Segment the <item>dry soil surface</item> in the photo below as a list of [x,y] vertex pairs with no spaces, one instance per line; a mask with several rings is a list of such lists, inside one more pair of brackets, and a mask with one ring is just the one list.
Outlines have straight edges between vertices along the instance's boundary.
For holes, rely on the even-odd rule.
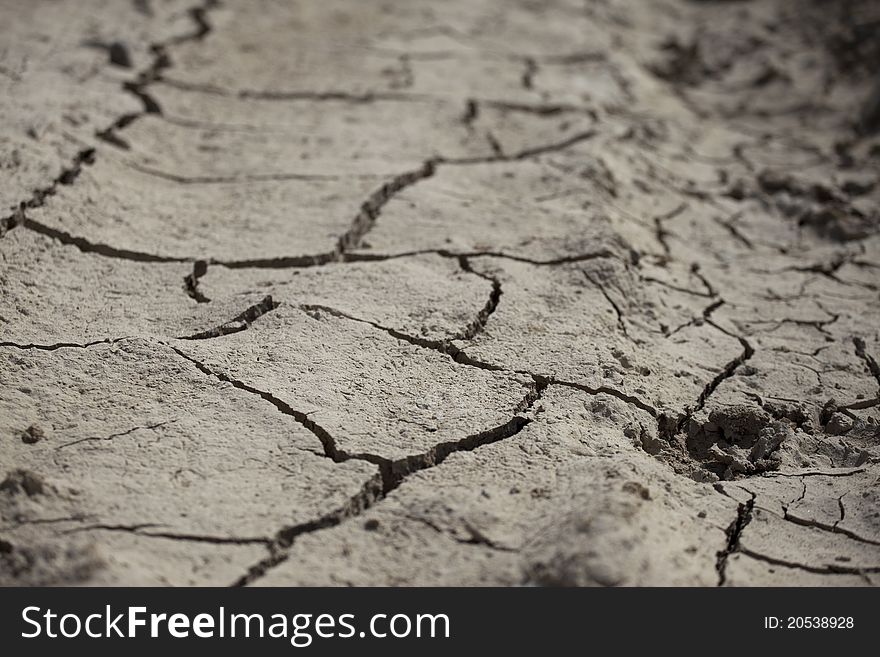
[[879,53],[880,6],[870,1],[525,0],[369,1],[1,0],[0,16],[0,584],[338,585],[868,585],[880,583],[880,144],[869,107]]

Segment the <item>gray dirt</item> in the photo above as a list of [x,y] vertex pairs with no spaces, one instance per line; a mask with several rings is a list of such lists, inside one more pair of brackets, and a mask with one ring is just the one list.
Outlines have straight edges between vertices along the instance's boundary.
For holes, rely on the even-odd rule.
[[212,1],[0,1],[0,584],[223,585],[870,585],[880,583],[880,141],[873,131],[880,5],[864,1],[556,0]]

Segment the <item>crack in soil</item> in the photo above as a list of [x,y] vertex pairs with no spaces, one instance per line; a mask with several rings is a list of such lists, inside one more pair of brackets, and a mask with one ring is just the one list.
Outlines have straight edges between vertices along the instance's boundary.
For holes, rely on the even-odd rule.
[[[444,165],[457,166],[503,162],[514,162],[565,149],[595,136],[595,131],[585,131],[558,142],[544,144],[507,155],[499,153],[490,156],[454,158],[440,156],[428,159],[417,169],[399,174],[369,195],[354,218],[348,230],[339,237],[335,248],[329,252],[297,256],[224,262],[210,257],[206,262],[232,268],[256,267],[275,268],[311,267],[339,262],[368,261],[377,257],[347,253],[363,244],[363,239],[374,227],[384,206],[401,191],[435,174],[438,166]],[[24,216],[24,207],[40,207],[48,196],[54,194],[57,184],[71,184],[79,174],[84,163],[93,163],[95,155],[94,149],[88,149],[80,154],[73,168],[64,171],[53,185],[38,192],[16,212],[0,221],[0,236],[15,226],[20,225],[66,244],[75,246],[83,252],[141,262],[189,262],[195,258],[166,256],[119,248],[95,242],[46,225]],[[198,184],[253,180],[336,180],[339,176],[315,174],[269,174],[265,175],[185,177],[154,170],[148,167],[134,166],[139,171],[184,184]],[[143,74],[145,82],[136,87],[140,92],[159,78],[159,72],[171,65],[162,46],[158,64],[154,62],[152,73]],[[126,115],[122,125],[116,126],[108,134],[115,135],[114,130],[127,126],[145,114],[160,113],[157,104],[154,112],[148,107],[139,114]],[[556,264],[599,256],[590,255],[586,257],[565,257],[534,264]],[[498,257],[509,257],[530,263],[530,259],[498,254]],[[217,4],[212,0],[207,0],[207,6],[212,7]],[[491,255],[490,251],[467,255]],[[434,253],[447,254],[447,250],[437,249]],[[187,292],[192,289],[187,278]],[[377,256],[389,259],[397,256]]]
[[16,211],[0,220],[0,237],[10,230],[27,222],[24,210],[41,207],[46,203],[48,198],[55,195],[59,186],[68,186],[73,184],[79,176],[85,166],[93,164],[95,160],[95,149],[88,148],[80,151],[75,157],[70,167],[63,169],[59,175],[47,186],[34,190],[30,198],[20,203]]
[[704,309],[701,313],[700,317],[696,317],[680,325],[668,333],[665,337],[669,338],[685,328],[695,325],[700,321],[706,322],[710,319],[715,310],[716,310],[726,303],[724,299],[718,299]]
[[[67,244],[75,246],[84,252],[144,262],[174,262],[182,259],[151,255],[91,242],[81,237],[74,236],[64,231],[47,226],[26,216],[26,210],[44,206],[48,198],[54,195],[60,185],[72,185],[80,175],[84,167],[94,163],[97,151],[93,148],[85,148],[77,154],[69,167],[64,169],[48,186],[35,190],[29,199],[19,204],[19,208],[11,215],[0,219],[0,236],[19,225]],[[193,40],[201,40],[212,30],[207,18],[207,12],[219,5],[219,0],[205,0],[202,4],[189,9],[188,14],[196,26],[191,34],[174,37],[163,43],[151,44],[150,49],[154,59],[147,69],[138,73],[135,79],[123,82],[122,86],[125,91],[137,97],[143,105],[142,112],[123,114],[105,129],[97,132],[95,137],[127,150],[130,146],[118,135],[119,131],[130,125],[146,114],[162,114],[158,103],[145,90],[161,76],[161,72],[172,65],[167,50],[169,46]]]
[[728,558],[736,552],[745,552],[740,543],[743,531],[751,521],[756,498],[755,494],[751,492],[751,499],[744,503],[738,503],[737,516],[725,531],[727,538],[726,547],[717,553],[716,568],[718,575],[718,587],[724,586],[726,582],[726,569]]
[[92,436],[83,438],[70,442],[62,444],[55,448],[59,450],[85,442],[96,441],[108,441],[129,435],[139,430],[152,430],[175,422],[178,420],[169,420],[153,424],[142,426],[136,426],[124,431],[111,434],[107,436],[100,437]]
[[[741,336],[733,334],[726,330],[710,319],[706,319],[706,323],[723,333],[738,340],[743,348],[743,352],[733,360],[726,364],[722,370],[706,385],[698,398],[695,408],[692,410],[695,412],[703,409],[708,399],[721,383],[735,374],[737,369],[754,355],[755,351],[749,342]],[[689,412],[686,416],[690,416],[693,412]],[[683,428],[683,423],[679,428]],[[685,417],[682,421],[686,421]]]
[[862,338],[858,337],[853,337],[853,341],[855,348],[855,352],[858,357],[864,360],[869,371],[877,382],[879,389],[880,387],[880,367],[874,357],[867,353],[866,348],[866,344]]
[[[758,560],[775,565],[783,566],[817,574],[852,574],[864,576],[867,573],[876,573],[880,572],[880,566],[876,567],[847,567],[834,564],[827,564],[820,566],[815,566],[773,557],[745,548],[740,547],[738,551],[743,554]],[[868,583],[872,584],[871,580],[866,578]]]
[[198,260],[193,263],[193,270],[191,274],[187,275],[184,279],[184,289],[187,295],[198,303],[207,303],[211,300],[200,291],[198,280],[207,273],[208,267],[208,263],[203,260]]
[[171,532],[160,532],[144,531],[148,528],[162,526],[151,523],[134,525],[117,525],[99,524],[77,527],[61,532],[65,534],[77,533],[85,531],[109,531],[135,534],[142,537],[215,544],[220,545],[248,545],[252,544],[269,545],[270,539],[259,537],[231,537]]
[[478,312],[477,317],[473,320],[460,332],[451,339],[456,340],[470,340],[483,331],[490,317],[496,310],[503,293],[500,280],[496,277],[474,270],[467,256],[460,256],[458,260],[460,268],[467,273],[472,274],[491,283],[491,291],[488,300],[482,309]]
[[36,349],[34,350],[53,351],[65,348],[74,348],[85,349],[102,344],[113,344],[127,338],[106,338],[84,343],[61,342],[52,344],[36,344],[32,343],[24,344],[6,341],[0,342],[0,347],[9,347],[23,350]]
[[436,170],[436,164],[433,160],[429,160],[416,170],[406,172],[397,176],[372,193],[362,205],[351,226],[338,240],[334,255],[334,259],[349,250],[360,246],[365,235],[374,227],[383,207],[398,193],[426,178],[433,176]]
[[310,521],[282,528],[267,546],[270,555],[247,568],[246,573],[232,583],[230,587],[244,587],[266,574],[268,571],[287,560],[289,554],[288,550],[298,536],[334,527],[346,520],[360,515],[378,501],[382,496],[382,486],[381,475],[377,473],[362,486],[360,490],[341,507]]
[[599,290],[602,295],[612,308],[616,317],[618,327],[624,336],[631,341],[636,341],[629,335],[623,313],[620,307],[609,294],[606,287],[589,274],[587,271],[583,270],[582,272],[588,281]]
[[353,460],[366,461],[378,467],[378,474],[364,485],[359,493],[343,507],[312,521],[280,530],[270,546],[270,556],[250,568],[244,576],[235,582],[234,586],[243,586],[263,575],[268,570],[286,559],[285,551],[297,536],[334,526],[347,519],[359,515],[400,486],[407,477],[416,472],[439,465],[454,452],[469,451],[516,435],[533,420],[521,415],[531,409],[546,387],[546,382],[536,381],[515,410],[515,414],[506,423],[466,436],[462,439],[438,443],[425,452],[396,459],[391,459],[368,453],[349,453],[339,449],[332,435],[302,412],[294,409],[287,403],[268,392],[257,389],[222,372],[216,372],[201,362],[173,346],[166,345],[183,358],[191,363],[202,373],[228,383],[236,388],[259,396],[284,414],[291,417],[317,437],[323,447],[324,456],[338,463]]
[[219,326],[187,336],[182,336],[177,339],[184,340],[202,340],[215,338],[247,330],[252,322],[264,315],[274,310],[280,306],[280,302],[275,302],[271,295],[267,295],[258,303],[250,306],[227,322]]
[[353,178],[376,178],[376,174],[365,174],[361,176],[344,176],[335,174],[319,173],[288,172],[221,175],[195,175],[191,176],[169,172],[136,163],[124,163],[130,168],[141,173],[181,185],[212,185],[234,183],[269,182],[273,181],[282,182],[293,180],[311,182],[334,181]]
[[434,340],[410,335],[372,321],[350,315],[332,307],[315,304],[305,304],[298,307],[305,312],[322,311],[337,317],[369,325],[397,339],[415,346],[438,352],[448,356],[458,364],[495,372],[511,372],[529,377],[540,387],[555,385],[577,389],[592,395],[607,394],[647,412],[653,417],[659,417],[656,409],[637,398],[610,387],[602,386],[596,388],[521,369],[512,369],[473,358],[449,340]]
[[195,26],[191,33],[169,38],[163,42],[151,44],[149,48],[153,56],[153,61],[146,69],[138,73],[134,80],[125,81],[121,84],[124,90],[138,99],[143,107],[141,112],[124,114],[106,128],[95,133],[96,137],[122,150],[130,150],[130,146],[118,133],[147,114],[162,115],[162,109],[157,100],[149,93],[148,88],[162,77],[163,72],[173,66],[168,50],[172,47],[190,41],[201,41],[213,30],[208,20],[208,12],[220,5],[219,0],[204,0],[202,3],[188,9],[187,14]]
[[213,95],[223,97],[255,100],[288,102],[295,101],[336,102],[358,105],[384,101],[399,102],[421,102],[433,99],[431,95],[388,91],[380,92],[370,91],[358,93],[341,90],[314,91],[306,90],[258,90],[248,89],[232,90],[213,85],[183,81],[162,75],[156,82],[183,91]]
[[289,269],[308,268],[336,264],[380,262],[423,255],[434,255],[458,260],[463,257],[470,259],[481,257],[491,257],[540,266],[553,266],[603,258],[620,258],[619,254],[607,249],[581,254],[550,259],[540,260],[503,252],[486,250],[458,252],[445,249],[424,249],[390,254],[354,253],[342,253],[336,258],[332,252],[317,254],[294,256],[284,256],[275,258],[226,261],[213,259],[209,260],[210,264],[232,269],[254,268],[259,269]]
[[118,248],[100,243],[96,243],[81,237],[75,236],[65,231],[51,227],[25,216],[21,221],[22,226],[35,232],[54,239],[63,244],[73,246],[82,252],[131,261],[149,263],[164,263],[189,262],[189,258],[156,255],[132,250]]

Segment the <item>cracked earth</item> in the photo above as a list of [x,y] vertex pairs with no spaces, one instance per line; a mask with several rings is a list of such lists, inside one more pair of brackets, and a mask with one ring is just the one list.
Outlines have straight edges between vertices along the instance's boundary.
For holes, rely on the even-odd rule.
[[880,140],[870,98],[880,52],[880,9],[875,2],[637,0],[283,2],[279,0],[84,0],[64,3],[0,1],[0,499],[0,583],[8,585],[877,585],[880,581]]

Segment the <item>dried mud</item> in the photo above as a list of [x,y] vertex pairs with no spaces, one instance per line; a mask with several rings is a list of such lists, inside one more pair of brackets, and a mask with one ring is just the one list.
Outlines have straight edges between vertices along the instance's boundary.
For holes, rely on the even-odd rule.
[[7,585],[874,585],[880,582],[880,150],[875,91],[880,42],[880,8],[874,2],[660,0],[282,2],[278,0],[15,2],[0,2],[0,370],[0,583]]

